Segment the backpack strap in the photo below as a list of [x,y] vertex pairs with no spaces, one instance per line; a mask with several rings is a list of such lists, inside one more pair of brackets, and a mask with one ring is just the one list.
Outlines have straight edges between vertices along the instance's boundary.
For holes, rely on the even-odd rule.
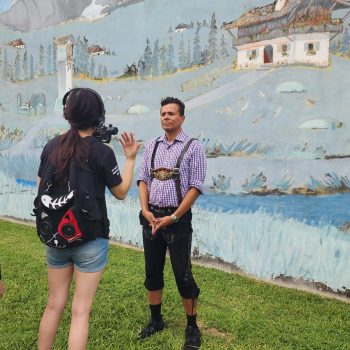
[[176,166],[173,170],[174,174],[174,178],[176,189],[178,200],[178,204],[179,206],[183,199],[182,197],[181,188],[180,173],[180,169],[181,163],[183,159],[185,154],[189,148],[191,144],[195,139],[196,138],[191,138],[185,145],[180,154],[177,161]]

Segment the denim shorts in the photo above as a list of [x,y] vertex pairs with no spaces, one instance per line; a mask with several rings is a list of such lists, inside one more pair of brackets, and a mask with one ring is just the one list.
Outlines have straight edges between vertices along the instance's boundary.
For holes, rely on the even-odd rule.
[[75,247],[71,247],[60,249],[46,246],[46,254],[47,264],[49,268],[54,268],[59,269],[67,267],[73,264],[78,271],[85,272],[96,272],[102,270],[106,266],[108,258],[108,239],[99,237],[94,240]]

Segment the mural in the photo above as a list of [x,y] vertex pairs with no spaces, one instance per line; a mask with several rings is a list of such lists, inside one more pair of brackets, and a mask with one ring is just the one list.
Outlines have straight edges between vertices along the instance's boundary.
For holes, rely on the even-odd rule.
[[[176,96],[186,102],[185,131],[201,140],[205,148],[208,162],[207,193],[200,198],[196,207],[193,255],[201,259],[211,259],[228,264],[258,278],[290,280],[313,284],[319,288],[346,294],[350,294],[350,276],[346,268],[350,265],[350,217],[348,207],[350,196],[350,169],[348,165],[350,154],[350,88],[350,43],[349,22],[350,0],[260,0],[242,1],[221,0],[220,4],[210,0],[79,0],[68,3],[56,0],[19,0],[2,2],[0,9],[0,78],[2,87],[0,97],[0,214],[30,220],[40,154],[43,147],[50,138],[68,129],[62,114],[62,97],[67,90],[78,86],[95,88],[102,96],[106,105],[107,121],[122,130],[133,130],[139,140],[145,141],[160,134],[159,117],[159,101],[164,96]],[[107,196],[113,239],[140,246],[142,241],[137,218],[139,208],[135,183],[130,197],[121,204]],[[111,143],[119,162],[123,163],[122,150],[114,138]]]

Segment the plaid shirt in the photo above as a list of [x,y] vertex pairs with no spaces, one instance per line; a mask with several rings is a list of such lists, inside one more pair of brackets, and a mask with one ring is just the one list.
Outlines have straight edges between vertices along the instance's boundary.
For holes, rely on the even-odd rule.
[[[161,207],[178,207],[178,201],[174,179],[162,181],[155,178],[151,179],[150,173],[152,153],[157,139],[153,139],[146,145],[140,167],[140,171],[137,182],[142,181],[148,185],[149,201],[150,204]],[[204,182],[206,171],[206,161],[204,149],[200,141],[194,140],[185,154],[180,167],[180,179],[182,196],[184,197],[190,188],[193,187],[197,189],[202,193],[204,192]],[[181,130],[172,144],[168,143],[165,134],[159,139],[160,142],[154,160],[154,169],[163,167],[171,169],[175,167],[178,158],[184,146],[190,138]]]

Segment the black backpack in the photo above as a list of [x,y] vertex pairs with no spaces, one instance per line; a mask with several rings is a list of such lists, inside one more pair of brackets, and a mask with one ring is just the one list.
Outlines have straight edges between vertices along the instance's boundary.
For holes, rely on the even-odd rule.
[[96,238],[96,233],[99,233],[104,228],[102,211],[96,197],[96,187],[94,174],[86,163],[86,168],[79,167],[73,157],[70,163],[68,181],[64,185],[60,185],[54,181],[53,170],[53,166],[49,160],[43,171],[37,197],[35,198],[33,211],[36,221],[37,234],[42,242],[51,247],[62,248],[79,245],[92,240]]

